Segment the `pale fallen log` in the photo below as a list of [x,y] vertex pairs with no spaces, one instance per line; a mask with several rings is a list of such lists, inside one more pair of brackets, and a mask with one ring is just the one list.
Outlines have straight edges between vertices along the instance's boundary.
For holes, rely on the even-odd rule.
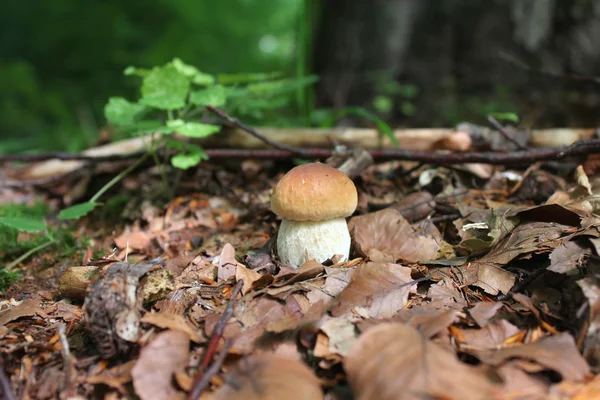
[[[389,138],[381,136],[377,130],[365,128],[338,128],[324,129],[302,128],[265,128],[256,129],[273,141],[283,145],[307,148],[331,148],[337,143],[371,150],[394,147]],[[117,158],[145,151],[150,143],[150,136],[143,136],[119,141],[85,150],[81,154],[88,159],[50,159],[30,165],[19,175],[19,180],[34,181],[68,174],[81,168],[91,160],[109,157]],[[458,129],[444,128],[424,128],[422,129],[400,129],[393,132],[398,141],[400,149],[414,151],[429,151],[435,143],[455,133]],[[532,130],[529,145],[533,147],[556,147],[569,145],[579,140],[593,138],[597,130],[593,128],[576,129],[566,128]],[[239,129],[226,128],[220,133],[206,139],[193,142],[207,149],[217,148],[262,149],[268,148],[267,144]],[[478,129],[478,135],[492,134],[496,131],[471,125],[465,125],[461,130]],[[18,159],[17,155],[4,159]],[[23,160],[27,161],[25,155]]]

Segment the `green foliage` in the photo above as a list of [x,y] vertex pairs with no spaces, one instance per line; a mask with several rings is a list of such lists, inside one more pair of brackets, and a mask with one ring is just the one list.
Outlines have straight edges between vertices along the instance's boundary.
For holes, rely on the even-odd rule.
[[20,276],[20,274],[16,271],[8,271],[1,268],[0,269],[0,293],[4,293]]
[[90,213],[95,207],[100,204],[92,201],[89,201],[84,203],[78,204],[67,208],[61,211],[58,216],[59,220],[65,220],[78,219]]
[[512,112],[494,112],[489,114],[489,116],[496,118],[496,119],[501,121],[503,120],[512,122],[516,124],[518,124],[520,120],[517,114]]
[[8,227],[24,232],[35,233],[43,231],[46,229],[46,225],[45,221],[26,217],[0,217],[0,223]]

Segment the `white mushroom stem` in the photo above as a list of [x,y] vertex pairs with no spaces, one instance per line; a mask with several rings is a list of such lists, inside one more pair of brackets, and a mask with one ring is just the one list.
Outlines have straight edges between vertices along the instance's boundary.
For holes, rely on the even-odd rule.
[[277,239],[277,246],[278,254],[283,264],[294,267],[298,267],[307,261],[307,253],[309,258],[322,262],[337,254],[343,255],[344,259],[348,259],[350,248],[351,240],[347,224],[344,217],[334,219],[316,222],[312,221],[305,221],[301,222],[288,220],[282,220]]

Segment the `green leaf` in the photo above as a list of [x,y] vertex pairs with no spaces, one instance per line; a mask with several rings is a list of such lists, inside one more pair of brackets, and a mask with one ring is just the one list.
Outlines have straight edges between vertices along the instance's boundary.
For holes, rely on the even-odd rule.
[[115,125],[124,125],[129,123],[133,123],[135,119],[139,117],[147,108],[143,105],[130,102],[126,99],[121,97],[111,97],[105,107],[104,112],[106,119],[111,123]]
[[388,113],[392,110],[393,106],[393,103],[390,97],[382,95],[377,95],[373,100],[373,106],[375,110],[381,113]]
[[184,170],[195,166],[203,160],[208,160],[208,156],[204,150],[198,146],[184,144],[185,149],[189,152],[185,153],[181,153],[174,156],[171,160],[172,165],[177,168]]
[[83,203],[72,206],[65,209],[60,212],[58,217],[60,221],[61,220],[78,219],[86,215],[94,209],[98,204],[94,202],[90,201]]
[[135,75],[137,76],[144,77],[148,76],[151,72],[151,70],[146,68],[139,68],[132,66],[128,66],[123,72],[125,76],[131,76]]
[[163,110],[174,110],[184,107],[186,103],[185,101],[190,87],[190,83],[187,77],[170,64],[166,66],[154,68],[150,74],[144,78],[141,91],[142,95],[140,103],[145,105]]
[[190,103],[200,106],[211,105],[217,107],[225,105],[227,98],[227,92],[226,88],[220,85],[214,85],[216,86],[211,86],[204,89],[191,92],[190,97]]
[[491,113],[488,115],[495,118],[498,120],[502,120],[514,122],[515,124],[519,123],[519,118],[517,114],[516,113],[508,112],[504,113],[500,112],[493,112],[495,113]]
[[174,58],[171,63],[178,71],[184,75],[189,79],[195,84],[203,86],[211,85],[215,82],[215,78],[211,75],[200,72],[196,67],[186,64],[179,58]]
[[213,125],[191,122],[189,122],[177,129],[177,132],[184,136],[192,138],[203,138],[211,135],[221,130],[221,126]]
[[167,126],[163,121],[159,120],[143,120],[130,125],[125,126],[121,127],[121,129],[136,135],[144,135],[154,133],[163,133],[168,134],[173,133],[176,129],[172,127]]
[[168,128],[178,128],[184,125],[185,123],[185,121],[181,119],[175,119],[173,120],[168,120],[166,124]]
[[33,233],[43,231],[46,229],[46,222],[42,220],[24,217],[0,217],[0,224],[2,224],[15,229],[19,231]]
[[274,79],[278,78],[282,76],[282,72],[271,72],[267,73],[248,73],[226,74],[218,74],[217,77],[218,82],[222,84],[226,84],[230,85],[235,84],[244,84],[254,82],[259,82],[267,80]]

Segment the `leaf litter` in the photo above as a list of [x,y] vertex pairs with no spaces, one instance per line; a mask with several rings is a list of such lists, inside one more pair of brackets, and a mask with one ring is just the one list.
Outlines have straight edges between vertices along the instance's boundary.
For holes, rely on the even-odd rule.
[[[280,264],[272,242],[279,222],[269,209],[269,192],[286,168],[266,162],[244,162],[237,167],[206,163],[182,177],[183,194],[164,205],[148,200],[152,173],[142,170],[120,190],[129,192],[131,206],[123,208],[121,220],[107,227],[90,215],[77,228],[94,239],[85,253],[105,254],[102,258],[64,259],[58,254],[40,255],[23,264],[23,277],[8,290],[0,301],[0,345],[3,372],[18,397],[43,399],[60,397],[168,399],[187,398],[200,389],[205,399],[301,399],[501,399],[595,399],[600,391],[600,318],[599,259],[600,220],[595,214],[597,181],[580,167],[567,176],[558,176],[536,165],[521,175],[536,182],[560,182],[546,187],[545,199],[532,183],[511,180],[518,172],[473,165],[460,169],[373,165],[356,177],[360,196],[358,212],[349,220],[354,247],[349,261],[308,262],[296,270]],[[50,268],[41,266],[50,259]]]

